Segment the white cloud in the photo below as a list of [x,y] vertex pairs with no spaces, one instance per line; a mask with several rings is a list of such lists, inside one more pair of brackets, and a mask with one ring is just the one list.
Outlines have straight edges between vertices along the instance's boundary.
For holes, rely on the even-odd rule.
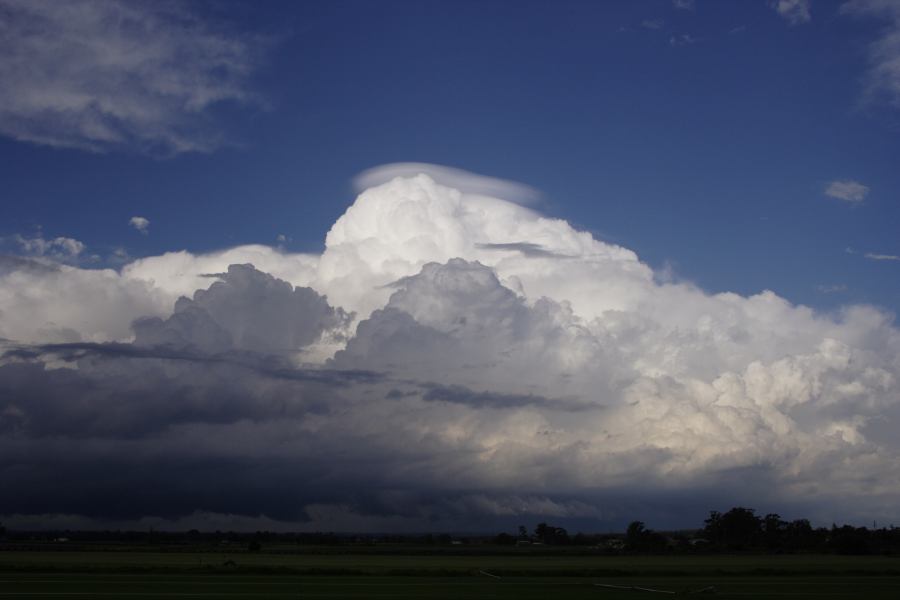
[[870,65],[865,77],[865,87],[862,100],[866,104],[878,104],[883,103],[894,108],[900,108],[900,4],[892,0],[852,0],[841,5],[841,13],[859,17],[872,17],[884,19],[889,25],[883,29],[880,37],[869,45],[869,61]]
[[197,256],[183,251],[134,260],[126,264],[118,271],[110,269],[85,269],[56,264],[61,257],[49,256],[55,261],[41,268],[0,268],[0,336],[25,342],[38,343],[78,340],[91,341],[129,341],[132,337],[131,322],[142,317],[166,317],[180,296],[192,296],[196,290],[208,288],[215,280],[206,275],[228,271],[228,265],[252,263],[267,272],[298,285],[306,285],[314,276],[316,259],[307,255],[285,254],[272,247],[249,245]]
[[860,203],[864,201],[871,188],[853,180],[836,180],[829,183],[825,188],[824,192],[827,196],[845,201],[851,203]]
[[[417,273],[428,262],[444,263],[452,258],[461,258],[498,268],[502,280],[534,297],[564,295],[584,314],[592,316],[603,310],[624,308],[652,278],[652,271],[640,262],[631,250],[594,240],[590,234],[577,231],[564,221],[546,217],[526,207],[478,194],[465,193],[439,184],[426,174],[413,177],[397,178],[363,192],[327,233],[324,253],[319,260],[316,276],[310,285],[326,294],[332,302],[356,313],[363,318],[386,303],[392,291],[387,284]],[[547,253],[543,258],[520,252],[523,240],[538,246]],[[560,269],[560,260],[567,260],[570,268],[580,271],[578,285]],[[579,261],[559,259],[561,255],[583,257]]]
[[864,257],[871,260],[882,261],[900,261],[900,256],[894,255],[885,254],[869,253],[865,253]]
[[141,233],[147,236],[150,222],[147,218],[139,216],[133,216],[129,221],[129,225]]
[[209,111],[220,102],[257,103],[246,82],[254,67],[256,44],[250,39],[218,31],[192,14],[184,2],[134,2],[126,0],[79,0],[62,3],[45,0],[0,0],[0,101],[0,134],[27,142],[101,152],[122,148],[161,154],[213,150],[225,140],[211,123]]
[[695,0],[673,0],[673,5],[676,9],[685,10],[695,10]]
[[796,25],[806,23],[811,20],[811,11],[810,13],[811,4],[810,0],[771,0],[770,5],[778,14],[792,25]]
[[173,299],[143,282],[128,281],[112,270],[82,269],[65,265],[46,266],[42,269],[29,264],[29,268],[0,269],[0,337],[26,342],[101,341],[126,340],[131,336],[130,326],[133,319],[143,315],[161,315],[170,311]]
[[157,256],[145,257],[126,264],[119,275],[124,279],[145,282],[166,295],[172,304],[179,296],[190,296],[198,289],[206,289],[211,283],[208,274],[226,272],[230,264],[252,264],[258,269],[297,286],[307,286],[315,279],[319,258],[312,255],[287,253],[278,248],[261,245],[245,245],[199,255],[184,251],[170,252]]
[[647,29],[656,30],[661,29],[664,25],[664,21],[661,19],[654,19],[650,20],[646,20],[642,21],[641,26]]
[[[710,294],[686,283],[662,282],[634,253],[513,202],[458,191],[421,176],[396,178],[364,191],[329,231],[322,256],[289,254],[264,246],[245,246],[201,256],[180,252],[133,261],[118,272],[49,265],[19,258],[0,268],[0,337],[18,341],[67,343],[50,347],[4,342],[9,351],[0,362],[0,459],[28,465],[29,485],[59,486],[58,456],[64,452],[81,502],[56,499],[40,511],[71,515],[74,506],[103,505],[96,464],[105,464],[103,477],[127,492],[131,474],[142,473],[170,491],[169,519],[203,512],[296,521],[305,518],[358,530],[390,523],[414,529],[439,520],[449,528],[537,513],[598,520],[617,510],[624,520],[634,494],[693,502],[694,512],[708,510],[709,489],[741,502],[763,486],[773,492],[772,502],[806,503],[813,515],[856,515],[867,519],[900,499],[900,446],[871,424],[900,416],[900,334],[888,313],[858,305],[821,314],[765,291],[754,295]],[[224,478],[236,493],[227,498],[196,498],[197,484],[218,490]],[[0,513],[23,514],[34,509],[0,497]],[[128,497],[136,518],[147,515],[138,496]],[[119,340],[123,344],[93,346],[76,340]],[[176,460],[180,469],[159,468]]]

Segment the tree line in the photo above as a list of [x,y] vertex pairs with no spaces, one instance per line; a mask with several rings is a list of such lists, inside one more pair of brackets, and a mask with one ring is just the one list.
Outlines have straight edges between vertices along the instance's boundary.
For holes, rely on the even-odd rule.
[[359,534],[311,532],[201,532],[195,529],[186,532],[136,531],[13,531],[0,524],[0,544],[9,545],[52,542],[81,543],[114,542],[176,549],[197,546],[220,547],[246,547],[248,551],[257,551],[270,545],[326,546],[409,545],[434,547],[462,545],[469,546],[564,546],[581,547],[592,553],[624,554],[715,553],[823,553],[846,554],[900,554],[900,529],[893,526],[868,528],[833,524],[829,527],[813,527],[807,519],[785,520],[775,513],[758,516],[753,508],[735,507],[725,512],[711,511],[702,528],[677,531],[654,531],[641,521],[632,521],[624,533],[578,533],[571,535],[565,528],[541,522],[531,532],[523,525],[513,534],[455,536],[450,534]]
[[825,553],[848,554],[900,554],[900,529],[892,526],[877,528],[856,527],[848,525],[814,528],[808,519],[785,520],[775,513],[758,516],[753,508],[735,507],[725,512],[711,511],[701,529],[672,532],[653,531],[643,521],[634,521],[629,524],[624,534],[569,535],[565,529],[542,523],[537,526],[532,534],[528,534],[524,526],[520,527],[518,538],[505,533],[496,536],[495,542],[501,544],[587,545],[619,553],[646,554],[681,553]]

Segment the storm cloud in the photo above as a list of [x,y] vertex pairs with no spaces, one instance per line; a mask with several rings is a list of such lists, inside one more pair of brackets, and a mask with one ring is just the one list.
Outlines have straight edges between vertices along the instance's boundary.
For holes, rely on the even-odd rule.
[[900,449],[889,433],[900,415],[900,335],[890,314],[866,305],[825,314],[791,303],[767,290],[751,296],[706,292],[687,282],[663,283],[637,255],[512,201],[461,191],[421,174],[394,178],[362,192],[328,232],[322,255],[297,255],[262,246],[238,247],[205,256],[181,252],[137,260],[114,272],[59,265],[38,268],[31,259],[4,259],[0,277],[0,477],[15,494],[0,494],[0,516],[9,522],[154,523],[175,527],[191,523],[238,522],[250,527],[417,530],[491,528],[543,517],[597,530],[639,518],[670,526],[695,525],[706,511],[728,501],[787,512],[794,506],[819,519],[886,519],[900,497]]

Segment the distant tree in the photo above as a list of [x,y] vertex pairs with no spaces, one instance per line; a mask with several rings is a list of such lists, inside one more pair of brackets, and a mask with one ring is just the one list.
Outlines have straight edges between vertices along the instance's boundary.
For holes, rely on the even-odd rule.
[[494,537],[494,542],[499,545],[515,545],[516,541],[515,537],[507,533],[503,532]]
[[571,543],[574,545],[581,546],[596,545],[598,541],[597,537],[593,535],[588,535],[581,532],[572,537]]
[[551,543],[564,545],[570,543],[570,539],[568,533],[566,529],[561,527],[556,527],[553,533],[553,542]]
[[758,544],[762,531],[762,520],[755,515],[755,510],[741,507],[736,507],[723,514],[711,510],[709,518],[705,520],[704,534],[706,538],[712,541],[721,548],[732,550],[739,550],[746,549]]
[[625,547],[627,551],[638,553],[658,553],[665,552],[667,548],[667,539],[661,534],[648,529],[642,521],[633,521],[629,525],[626,531]]
[[626,532],[626,545],[633,549],[637,549],[642,543],[644,534],[647,532],[644,522],[638,521],[633,521],[628,526]]
[[787,523],[781,519],[780,515],[773,513],[768,513],[763,519],[763,527],[764,531],[767,535],[772,534],[777,534],[782,532]]
[[831,544],[835,551],[840,554],[862,555],[871,553],[870,538],[870,533],[866,527],[856,528],[849,525],[845,525],[839,528],[833,525],[831,533]]
[[785,525],[783,536],[784,549],[791,552],[816,549],[821,545],[820,537],[813,529],[810,523],[807,519],[797,519]]
[[702,532],[704,537],[714,544],[720,545],[722,543],[724,535],[722,524],[722,515],[717,511],[710,511],[710,515],[704,522],[704,528]]
[[771,551],[777,551],[784,550],[786,546],[786,532],[788,523],[782,520],[779,514],[771,513],[764,517],[762,523],[763,535],[765,542],[766,548]]
[[569,543],[569,537],[567,532],[564,528],[552,526],[542,522],[538,524],[535,530],[535,536],[536,540],[542,543],[550,545],[560,545]]
[[526,526],[521,524],[518,528],[518,533],[519,539],[524,540],[528,539],[528,535]]

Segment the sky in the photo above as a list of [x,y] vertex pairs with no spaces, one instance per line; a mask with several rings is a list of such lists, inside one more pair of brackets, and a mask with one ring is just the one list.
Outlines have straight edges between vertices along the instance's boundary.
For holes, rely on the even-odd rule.
[[495,531],[548,520],[582,532],[618,529],[637,518],[656,528],[698,526],[709,511],[740,505],[824,524],[898,522],[900,447],[892,434],[900,423],[900,197],[900,2],[895,0],[395,1],[244,2],[240,1],[0,0],[0,428],[0,475],[17,493],[0,495],[0,521],[12,527],[128,527],[361,531]]

